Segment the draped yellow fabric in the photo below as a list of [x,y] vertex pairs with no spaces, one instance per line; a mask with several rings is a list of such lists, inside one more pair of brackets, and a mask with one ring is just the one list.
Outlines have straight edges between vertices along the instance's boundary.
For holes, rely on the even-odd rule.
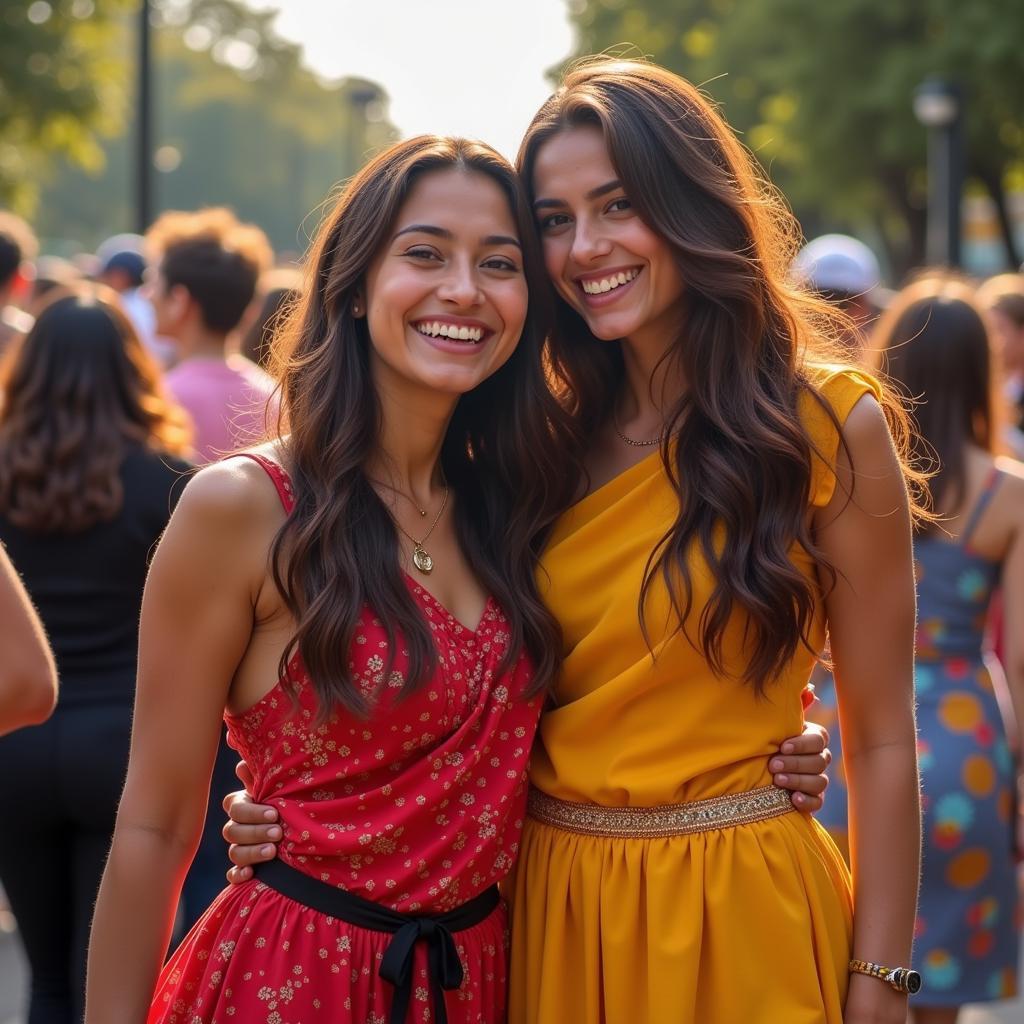
[[[795,812],[745,825],[664,839],[587,837],[528,819],[510,894],[512,921],[510,1021],[521,1024],[841,1024],[852,928],[851,884],[844,863],[825,832],[811,819]],[[677,502],[656,452],[576,503],[559,522],[543,560],[541,586],[563,629],[566,659],[553,708],[544,714],[531,765],[532,785],[560,799],[611,806],[644,806],[691,801],[771,784],[767,758],[803,726],[801,695],[815,659],[802,649],[763,699],[747,683],[716,677],[698,650],[672,629],[666,588],[656,582],[646,609],[653,659],[638,624],[637,602],[648,557],[675,518]],[[799,409],[815,450],[811,503],[827,505],[836,483],[831,468],[840,440],[830,416],[807,394]],[[841,423],[862,395],[878,389],[871,377],[846,370],[822,370],[819,390]],[[729,673],[743,674],[743,615],[736,613],[729,625],[726,653]],[[690,558],[694,587],[694,623],[714,584],[707,566],[696,552]],[[793,550],[793,561],[812,578],[815,567],[805,552]],[[819,647],[825,638],[820,603],[812,637]]]

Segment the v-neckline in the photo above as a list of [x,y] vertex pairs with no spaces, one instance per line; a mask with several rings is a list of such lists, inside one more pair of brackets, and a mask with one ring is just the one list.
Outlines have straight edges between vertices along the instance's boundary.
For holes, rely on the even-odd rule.
[[422,592],[434,607],[442,613],[462,630],[473,638],[476,638],[487,619],[493,603],[493,595],[487,594],[482,612],[475,628],[470,628],[451,612],[434,594],[407,571],[402,570],[403,575],[410,586],[415,590]]

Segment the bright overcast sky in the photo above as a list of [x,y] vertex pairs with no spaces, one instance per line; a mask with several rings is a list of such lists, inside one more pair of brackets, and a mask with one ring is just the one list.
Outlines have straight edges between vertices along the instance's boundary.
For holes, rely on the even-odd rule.
[[378,82],[390,96],[390,118],[404,136],[427,132],[458,134],[484,139],[511,158],[533,113],[551,91],[543,73],[570,55],[574,37],[567,17],[565,0],[517,0],[508,4],[490,0],[247,0],[252,8],[279,10],[275,28],[282,37],[302,43],[308,65],[326,77],[358,76]]

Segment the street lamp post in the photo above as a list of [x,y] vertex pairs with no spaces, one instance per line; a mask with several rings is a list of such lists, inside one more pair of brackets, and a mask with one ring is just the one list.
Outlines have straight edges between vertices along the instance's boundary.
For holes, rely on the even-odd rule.
[[152,182],[153,129],[152,124],[151,47],[150,1],[142,0],[138,26],[137,112],[136,161],[136,231],[143,235],[151,223],[153,207]]
[[928,181],[926,257],[929,264],[959,267],[961,260],[961,198],[964,176],[963,105],[962,92],[954,83],[938,78],[929,78],[919,86],[914,95],[914,112],[919,122],[928,129]]
[[379,90],[371,85],[355,82],[347,92],[347,100],[349,107],[347,122],[348,128],[346,144],[349,167],[349,174],[356,174],[362,163],[366,138],[367,109],[379,98]]

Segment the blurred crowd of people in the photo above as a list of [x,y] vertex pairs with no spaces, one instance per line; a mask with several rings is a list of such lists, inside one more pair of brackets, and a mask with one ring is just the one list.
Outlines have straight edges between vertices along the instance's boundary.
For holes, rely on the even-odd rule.
[[[191,469],[254,442],[278,413],[272,370],[274,330],[301,291],[301,275],[291,267],[277,267],[266,236],[225,209],[164,213],[146,235],[114,235],[87,258],[70,261],[42,254],[27,223],[0,212],[0,539],[30,599],[3,558],[4,647],[29,651],[20,663],[12,653],[0,671],[0,698],[9,709],[0,731],[34,723],[0,738],[0,770],[18,781],[5,800],[8,837],[0,846],[0,874],[32,968],[31,1022],[80,1020],[88,929],[128,758],[139,615],[149,559]],[[982,984],[997,998],[1014,992],[1017,949],[1016,866],[1024,843],[1017,806],[1020,754],[1017,724],[1024,715],[1024,468],[1012,459],[1024,458],[1024,275],[1010,272],[980,283],[939,271],[919,275],[898,294],[884,289],[877,259],[863,242],[831,234],[808,243],[793,266],[794,279],[847,311],[851,359],[888,374],[915,404],[921,431],[916,453],[929,470],[939,523],[918,536],[920,622],[917,676],[925,822],[924,881],[917,941],[928,945],[925,985],[968,1001]],[[227,861],[215,809],[184,895],[183,924],[193,921],[222,886]],[[837,757],[824,821],[845,846],[841,759]],[[223,744],[212,788],[212,807],[233,786],[235,755]],[[836,725],[834,691],[823,673],[817,714],[825,724]],[[41,639],[44,629],[53,650],[61,692],[54,712],[54,671]],[[955,1009],[933,1020],[955,1021]]]
[[[55,711],[46,723],[0,737],[0,765],[24,781],[9,803],[8,840],[0,844],[0,875],[32,969],[32,1021],[81,1021],[88,933],[95,897],[112,833],[129,750],[141,600],[149,560],[191,470],[260,438],[276,410],[268,340],[275,322],[298,292],[298,272],[273,266],[273,252],[263,232],[224,209],[165,213],[145,237],[121,233],[105,241],[93,256],[73,262],[40,254],[30,226],[11,213],[0,213],[0,305],[3,401],[0,416],[0,539],[28,592],[28,601],[11,571],[4,578],[4,633],[24,640],[21,658],[6,654],[0,694],[12,693],[0,731],[40,720],[53,707],[54,679],[38,642],[44,631],[52,646],[61,693]],[[189,927],[223,886],[227,865],[218,812],[209,816],[207,831],[184,890],[180,927]],[[235,754],[222,742],[215,776],[213,806],[234,782]]]

